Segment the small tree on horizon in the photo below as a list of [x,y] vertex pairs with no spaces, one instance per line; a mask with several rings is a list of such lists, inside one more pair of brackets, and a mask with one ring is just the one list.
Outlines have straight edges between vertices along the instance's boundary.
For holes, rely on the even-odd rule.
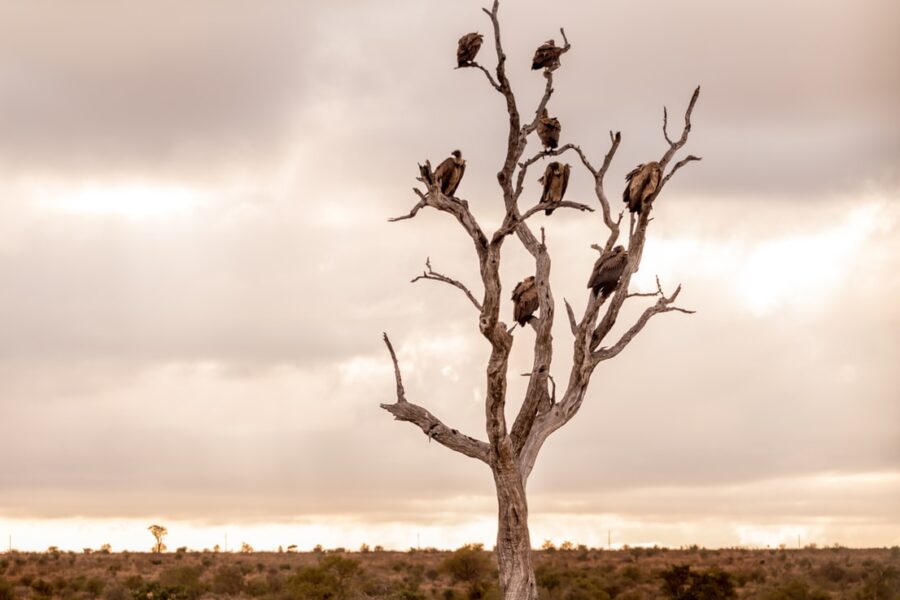
[[[675,311],[691,313],[675,305],[681,286],[667,296],[658,277],[654,292],[630,291],[631,278],[639,269],[654,202],[676,171],[699,158],[691,155],[673,163],[676,154],[686,145],[691,128],[691,116],[701,89],[695,89],[684,115],[684,125],[680,137],[671,139],[668,129],[668,112],[664,110],[662,131],[666,149],[656,161],[658,167],[656,189],[639,199],[640,209],[629,213],[630,223],[622,227],[624,211],[615,216],[604,187],[604,179],[621,141],[621,134],[610,132],[610,147],[600,163],[593,163],[579,145],[570,143],[525,157],[528,139],[536,133],[554,92],[553,76],[559,62],[542,70],[547,84],[532,117],[524,119],[507,74],[499,20],[499,0],[494,1],[491,9],[483,9],[490,19],[497,65],[491,70],[472,60],[459,66],[481,70],[492,89],[503,97],[508,122],[507,147],[497,176],[505,215],[498,230],[485,232],[469,207],[483,205],[442,193],[441,183],[427,164],[419,169],[425,190],[414,188],[418,201],[408,213],[389,221],[413,219],[425,207],[447,214],[457,222],[474,247],[484,292],[475,294],[462,282],[433,270],[429,260],[423,273],[412,281],[434,280],[457,288],[475,308],[478,329],[491,348],[486,368],[485,417],[486,442],[451,428],[425,408],[407,400],[397,356],[386,333],[383,338],[394,367],[397,401],[380,405],[397,419],[417,425],[429,439],[488,465],[493,475],[498,503],[497,559],[501,591],[506,600],[537,600],[538,595],[531,553],[526,485],[540,451],[547,439],[576,415],[584,400],[596,366],[619,355],[655,315]],[[605,230],[605,242],[590,244],[603,257],[613,256],[618,243],[627,247],[627,261],[615,287],[610,293],[586,293],[583,316],[577,319],[574,306],[564,300],[572,344],[572,367],[558,397],[551,369],[554,348],[552,333],[556,306],[550,283],[551,261],[543,226],[537,236],[528,223],[530,218],[545,211],[568,209],[593,212],[592,206],[566,201],[540,202],[524,210],[519,208],[530,167],[542,160],[568,153],[575,154],[591,179]],[[533,315],[527,323],[534,331],[533,360],[526,392],[517,416],[509,427],[506,411],[509,358],[515,340],[526,341],[525,327],[516,332],[500,319],[501,306],[505,306],[500,277],[501,252],[506,241],[513,235],[533,259],[533,274],[539,302],[539,317]],[[624,332],[611,335],[624,303],[634,299],[655,299]],[[572,48],[561,28],[564,45],[555,47],[561,56]],[[590,279],[591,263],[584,264],[584,281]]]
[[167,535],[168,531],[165,527],[154,524],[148,527],[155,540],[152,552],[156,553],[161,553],[166,550],[166,546],[163,542],[163,538]]

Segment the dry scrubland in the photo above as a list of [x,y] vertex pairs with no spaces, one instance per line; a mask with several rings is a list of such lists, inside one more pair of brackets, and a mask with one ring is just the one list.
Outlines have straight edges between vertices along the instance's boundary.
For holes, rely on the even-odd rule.
[[[496,570],[490,553],[473,546],[450,552],[424,550],[404,552],[373,551],[369,552],[257,553],[231,554],[204,552],[83,554],[65,553],[12,553],[0,555],[0,600],[17,598],[52,599],[158,600],[242,597],[278,600],[382,598],[399,599],[433,599],[500,598],[495,582]],[[541,598],[550,600],[675,598],[697,600],[728,598],[778,599],[813,599],[836,598],[885,600],[900,599],[900,548],[855,550],[842,548],[784,550],[629,549],[609,552],[581,547],[570,550],[545,550],[534,552]]]

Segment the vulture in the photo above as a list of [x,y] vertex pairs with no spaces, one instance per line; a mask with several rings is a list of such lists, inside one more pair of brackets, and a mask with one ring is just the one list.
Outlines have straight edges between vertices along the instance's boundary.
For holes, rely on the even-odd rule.
[[473,32],[465,35],[460,38],[458,43],[457,58],[458,67],[463,67],[470,66],[474,60],[482,45],[483,41],[483,35]]
[[453,150],[452,155],[439,164],[434,173],[434,179],[439,184],[441,192],[447,196],[452,197],[455,193],[463,176],[465,169],[465,163],[459,150]]
[[640,165],[626,175],[627,185],[623,194],[623,200],[628,206],[631,213],[640,213],[645,202],[652,199],[658,190],[661,179],[661,165],[655,161]]
[[604,298],[608,297],[618,286],[619,280],[628,260],[628,254],[623,246],[617,245],[610,254],[601,256],[596,262],[593,268],[587,287],[593,290],[595,294],[599,293]]
[[533,316],[535,311],[539,308],[538,290],[536,285],[534,276],[529,276],[517,285],[512,292],[512,299],[514,303],[513,319],[521,326],[525,326]]
[[[548,164],[543,175],[538,180],[543,186],[543,191],[540,199],[540,203],[544,203],[557,204],[561,202],[566,191],[570,174],[570,164],[563,165],[555,161]],[[545,210],[545,215],[551,215],[555,208],[549,208]]]
[[555,46],[555,40],[551,39],[542,44],[536,51],[533,58],[532,70],[545,69],[554,70],[560,66],[559,58],[564,48]]
[[551,150],[558,147],[561,126],[559,120],[554,117],[549,117],[546,109],[544,109],[538,121],[537,130],[538,135],[545,149]]

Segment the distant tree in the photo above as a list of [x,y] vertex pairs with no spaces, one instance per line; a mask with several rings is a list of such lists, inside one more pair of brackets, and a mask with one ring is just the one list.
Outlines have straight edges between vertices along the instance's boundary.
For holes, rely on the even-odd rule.
[[219,544],[215,544],[213,548],[213,552],[215,553],[219,553],[220,551],[220,546]]
[[99,552],[102,554],[107,554],[107,555],[111,553],[111,545],[108,543],[104,543],[106,544],[101,545]]
[[287,547],[287,552],[290,553],[296,553],[298,548],[296,544],[292,544],[288,546]]
[[163,539],[168,533],[167,529],[160,525],[153,524],[147,528],[154,537],[155,541],[153,552],[158,553],[164,552],[167,546],[163,543]]
[[254,550],[252,546],[248,543],[244,542],[242,542],[240,550],[241,553],[246,554],[250,554],[254,552]]
[[570,551],[574,550],[575,546],[574,546],[573,542],[567,540],[562,542],[559,549],[563,551]]

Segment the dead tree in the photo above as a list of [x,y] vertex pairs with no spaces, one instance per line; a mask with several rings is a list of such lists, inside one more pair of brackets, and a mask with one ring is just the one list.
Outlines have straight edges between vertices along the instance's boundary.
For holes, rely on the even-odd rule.
[[[659,162],[663,174],[657,190],[640,213],[630,213],[630,228],[622,231],[623,212],[614,217],[603,181],[622,139],[619,132],[610,132],[610,148],[597,167],[577,145],[571,143],[524,158],[528,138],[535,132],[541,115],[554,93],[552,68],[543,71],[547,84],[535,110],[524,120],[506,73],[506,61],[498,18],[499,0],[494,0],[492,9],[483,9],[492,22],[497,67],[491,71],[476,61],[467,66],[481,70],[492,88],[504,97],[509,123],[506,154],[497,177],[506,211],[499,229],[487,234],[471,212],[467,201],[442,194],[438,185],[421,176],[425,190],[414,188],[418,201],[409,213],[389,220],[400,221],[413,218],[427,206],[452,216],[471,240],[478,259],[483,289],[479,299],[464,283],[433,270],[429,261],[426,271],[412,281],[425,279],[446,283],[462,291],[477,311],[479,331],[490,345],[491,352],[486,371],[486,441],[463,434],[406,397],[395,349],[385,333],[384,340],[393,362],[396,384],[396,402],[380,405],[396,418],[417,425],[428,437],[457,452],[484,462],[493,472],[498,503],[498,531],[496,549],[501,590],[507,600],[533,600],[538,597],[532,562],[525,486],[541,448],[551,434],[569,422],[579,412],[595,368],[602,362],[616,357],[656,314],[676,311],[691,313],[675,305],[681,286],[667,296],[657,278],[657,289],[650,293],[629,293],[630,280],[639,267],[652,212],[652,201],[681,167],[700,158],[691,155],[672,163],[687,142],[691,127],[691,116],[700,92],[696,88],[685,111],[683,130],[678,140],[669,138],[667,113],[664,109],[663,134],[667,147]],[[523,210],[519,204],[529,168],[540,160],[573,152],[592,178],[606,233],[605,243],[591,245],[600,252],[610,252],[621,238],[627,238],[628,261],[614,292],[609,297],[588,291],[583,314],[579,321],[571,304],[564,300],[571,333],[573,364],[560,399],[550,371],[553,357],[552,329],[556,305],[550,285],[551,260],[543,227],[538,238],[530,227],[527,219],[549,207],[540,203]],[[501,251],[508,237],[515,236],[533,258],[540,305],[539,316],[529,323],[534,330],[533,362],[523,403],[510,428],[505,414],[509,355],[514,341],[513,330],[501,321]],[[654,297],[655,301],[616,339],[608,339],[626,300]],[[590,206],[564,201],[554,207],[591,211]],[[564,53],[571,49],[563,29]],[[586,282],[592,265],[586,263],[584,273]]]

